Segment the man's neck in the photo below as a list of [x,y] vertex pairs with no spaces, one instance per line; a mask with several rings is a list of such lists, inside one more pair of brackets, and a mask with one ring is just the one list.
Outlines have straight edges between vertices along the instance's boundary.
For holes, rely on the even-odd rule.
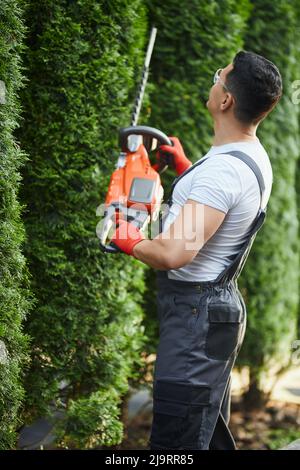
[[255,126],[242,127],[235,122],[225,121],[227,122],[220,122],[214,121],[214,135],[212,145],[217,146],[224,145],[228,143],[237,142],[253,142],[258,141],[256,134],[257,125]]

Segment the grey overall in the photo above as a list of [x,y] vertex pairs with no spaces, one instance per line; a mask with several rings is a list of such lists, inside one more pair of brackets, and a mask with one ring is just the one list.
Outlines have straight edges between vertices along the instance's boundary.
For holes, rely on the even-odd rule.
[[[260,206],[258,213],[249,230],[247,239],[242,245],[238,253],[232,257],[228,266],[215,280],[206,282],[179,281],[168,279],[167,271],[157,271],[157,300],[159,327],[159,342],[154,374],[153,395],[153,420],[149,445],[151,449],[189,449],[200,450],[235,449],[235,443],[228,426],[230,411],[230,386],[231,372],[243,341],[246,327],[246,307],[236,281],[243,267],[257,232],[264,222],[266,211]],[[227,153],[241,160],[252,169],[259,183],[261,198],[265,188],[263,178],[260,169],[250,157],[242,152],[234,151]],[[206,160],[202,159],[176,179],[172,186],[172,193],[176,182]],[[167,204],[172,205],[172,194]]]

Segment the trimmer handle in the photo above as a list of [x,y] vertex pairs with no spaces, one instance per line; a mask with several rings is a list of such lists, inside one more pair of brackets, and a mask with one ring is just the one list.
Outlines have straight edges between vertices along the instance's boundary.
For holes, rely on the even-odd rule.
[[147,126],[132,126],[120,129],[119,138],[121,148],[123,152],[128,152],[133,151],[128,148],[128,137],[131,135],[141,135],[143,138],[143,143],[148,153],[152,149],[152,145],[153,139],[157,140],[159,145],[168,145],[173,146],[172,142],[167,135],[158,129]]
[[110,244],[106,245],[100,242],[100,247],[103,252],[108,253],[115,254],[113,253],[118,253],[122,252],[116,245],[111,242]]

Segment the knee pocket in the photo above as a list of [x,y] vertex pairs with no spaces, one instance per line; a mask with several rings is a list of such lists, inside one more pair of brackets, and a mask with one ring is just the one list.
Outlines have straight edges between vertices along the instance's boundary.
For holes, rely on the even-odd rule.
[[206,355],[213,359],[222,360],[226,361],[237,348],[242,328],[243,309],[240,303],[236,302],[229,303],[215,302],[208,305],[208,321],[209,323],[205,346]]
[[202,424],[204,407],[210,406],[210,388],[204,385],[194,385],[187,382],[174,382],[166,380],[157,380],[154,387],[153,421],[152,428],[151,441],[166,448],[192,448],[196,449],[198,445],[198,439]]

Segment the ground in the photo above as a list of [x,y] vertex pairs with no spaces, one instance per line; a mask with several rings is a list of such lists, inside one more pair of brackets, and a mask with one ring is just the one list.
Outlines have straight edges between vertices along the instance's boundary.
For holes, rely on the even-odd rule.
[[[300,439],[300,368],[299,364],[286,372],[275,384],[271,382],[264,384],[272,391],[270,400],[264,408],[259,410],[247,411],[243,408],[241,397],[248,385],[248,377],[247,370],[234,371],[232,389],[232,410],[230,427],[237,443],[237,448],[242,450],[249,449],[265,450],[282,448],[291,442]],[[146,449],[150,432],[152,416],[152,409],[151,386],[153,379],[151,372],[144,386],[138,390],[132,389],[128,402],[128,407],[124,409],[124,420],[126,424],[123,442],[119,445],[107,448],[121,450]],[[55,437],[53,433],[53,422],[45,418],[41,418],[29,426],[22,426],[19,437],[18,448],[25,449],[55,449]],[[59,414],[54,414],[54,418],[59,420]]]

